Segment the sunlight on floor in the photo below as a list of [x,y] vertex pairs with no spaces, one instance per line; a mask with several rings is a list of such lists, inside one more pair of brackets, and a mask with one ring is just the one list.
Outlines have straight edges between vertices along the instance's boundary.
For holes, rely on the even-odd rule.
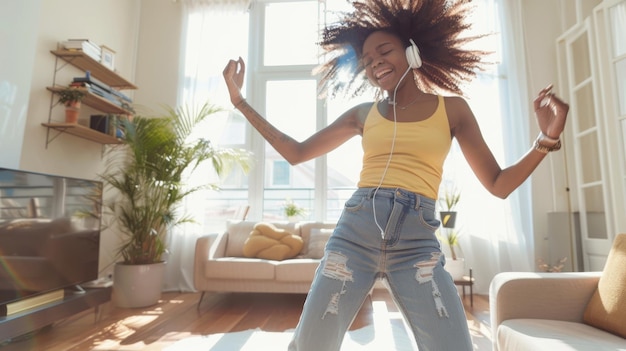
[[[404,328],[406,335],[410,341],[410,345],[415,345],[415,341],[400,312],[390,312],[387,308],[385,301],[372,301],[373,313],[373,326],[376,334],[375,338],[377,348],[381,350],[393,350],[404,349],[409,346],[407,344],[407,340],[402,340],[402,345],[397,344],[396,336],[394,336],[392,325],[396,325],[398,327]],[[417,350],[414,346],[413,350]]]
[[92,350],[126,350],[130,351],[137,350],[145,350],[147,344],[143,341],[139,341],[131,344],[121,345],[120,340],[127,340],[144,327],[154,322],[163,315],[163,311],[160,307],[150,310],[142,311],[138,314],[129,316],[121,320],[102,329],[95,341]]

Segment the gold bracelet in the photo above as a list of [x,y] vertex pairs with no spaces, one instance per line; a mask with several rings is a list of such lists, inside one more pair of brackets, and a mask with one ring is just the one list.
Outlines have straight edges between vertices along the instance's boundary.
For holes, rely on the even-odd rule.
[[[559,139],[554,139],[547,136],[541,132],[540,132],[534,143],[534,149],[542,153],[546,154],[549,152],[556,151],[560,149],[561,147],[561,140]],[[548,141],[553,143],[553,145],[549,146],[548,146],[541,144],[541,141],[545,141],[543,140]]]
[[537,140],[538,138],[540,142],[545,140],[546,141],[552,144],[556,144],[560,139],[559,138],[555,139],[548,136],[541,131],[540,130],[538,137],[537,135]]

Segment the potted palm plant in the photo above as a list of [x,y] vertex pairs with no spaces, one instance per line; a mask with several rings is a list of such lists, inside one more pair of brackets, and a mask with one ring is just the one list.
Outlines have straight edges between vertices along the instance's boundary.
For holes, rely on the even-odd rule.
[[162,257],[166,251],[166,236],[170,228],[193,219],[179,212],[180,204],[186,196],[205,187],[217,188],[215,184],[189,188],[183,182],[184,173],[193,170],[202,162],[211,161],[216,173],[221,174],[229,170],[231,165],[239,165],[247,172],[251,160],[249,152],[237,149],[226,149],[214,147],[208,140],[188,141],[189,137],[196,126],[219,110],[206,103],[196,114],[184,108],[173,109],[166,106],[165,116],[155,117],[136,116],[132,119],[118,119],[119,126],[124,130],[123,147],[121,151],[109,150],[118,153],[108,159],[105,171],[101,177],[108,191],[114,190],[114,197],[105,203],[115,228],[121,235],[121,245],[118,252],[121,261],[116,263],[114,270],[114,287],[113,300],[119,307],[140,307],[152,305],[160,299],[165,262]]
[[86,94],[85,91],[78,88],[70,87],[58,91],[57,94],[59,95],[58,102],[65,106],[65,122],[70,123],[77,123],[80,111],[81,103]]

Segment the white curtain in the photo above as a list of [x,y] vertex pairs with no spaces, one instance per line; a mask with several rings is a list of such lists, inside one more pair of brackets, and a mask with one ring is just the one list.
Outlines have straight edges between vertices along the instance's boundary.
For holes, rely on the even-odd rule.
[[[466,269],[472,268],[476,280],[475,291],[486,295],[490,283],[495,274],[504,271],[532,271],[534,259],[531,197],[530,181],[526,182],[504,200],[495,197],[486,191],[469,168],[457,146],[452,151],[446,166],[461,189],[462,197],[458,207],[459,216],[457,221],[460,234],[460,245],[466,261]],[[495,28],[499,28],[501,52],[496,77],[485,75],[476,80],[469,89],[469,103],[473,110],[486,140],[501,166],[505,167],[515,162],[529,150],[529,123],[534,123],[534,115],[529,108],[532,103],[527,93],[524,47],[520,0],[480,0],[497,12]]]
[[[221,144],[219,138],[223,137],[223,127],[229,117],[230,101],[222,77],[222,71],[229,59],[247,55],[248,20],[247,11],[250,1],[234,0],[229,1],[191,0],[177,0],[185,6],[182,36],[183,66],[180,73],[179,105],[196,108],[207,102],[227,110],[209,118],[206,125],[197,127],[197,137],[207,138],[215,145]],[[207,190],[196,192],[187,197],[181,207],[181,212],[194,218],[195,222],[172,228],[168,237],[168,253],[164,286],[163,291],[194,291],[193,278],[193,263],[195,244],[198,237],[205,234],[205,223],[207,219]],[[207,162],[187,175],[186,183],[190,186],[209,183],[218,183],[219,179],[215,176],[211,163]]]

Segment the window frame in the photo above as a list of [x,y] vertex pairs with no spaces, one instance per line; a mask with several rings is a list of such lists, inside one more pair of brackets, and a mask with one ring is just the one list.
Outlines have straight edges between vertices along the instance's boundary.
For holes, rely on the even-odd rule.
[[[265,9],[268,4],[298,2],[308,2],[312,0],[261,0],[252,3],[250,9],[249,56],[247,66],[248,100],[262,116],[266,115],[266,100],[267,96],[266,87],[268,82],[276,80],[303,80],[314,79],[319,83],[319,77],[310,74],[318,64],[302,65],[281,65],[265,66],[262,61],[265,55]],[[262,219],[264,210],[265,172],[266,166],[265,141],[259,133],[249,127],[249,144],[257,162],[249,175],[248,196],[251,207],[250,217],[256,219]],[[314,217],[308,220],[323,221],[327,220],[326,209],[326,200],[327,188],[326,175],[327,171],[326,156],[321,156],[314,160],[315,166],[314,195],[313,199],[314,207],[310,212]],[[317,130],[326,126],[328,118],[324,99],[319,99],[315,95],[317,114],[315,126]],[[320,2],[318,6],[325,6]]]

